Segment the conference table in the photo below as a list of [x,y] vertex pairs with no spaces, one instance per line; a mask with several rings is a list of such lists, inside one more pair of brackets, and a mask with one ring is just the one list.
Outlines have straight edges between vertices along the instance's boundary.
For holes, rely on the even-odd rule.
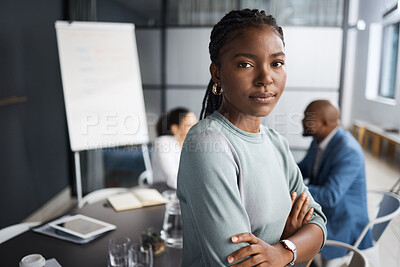
[[[6,267],[18,266],[19,261],[26,255],[37,253],[42,255],[47,259],[55,258],[62,267],[78,267],[82,266],[87,267],[107,266],[108,256],[108,239],[118,237],[130,237],[134,242],[138,242],[142,232],[149,228],[157,230],[161,230],[165,211],[165,205],[152,206],[143,208],[116,212],[108,203],[106,199],[80,208],[73,208],[67,214],[82,214],[91,217],[116,225],[116,229],[106,233],[88,243],[80,245],[41,234],[32,231],[28,231],[0,245],[0,266],[8,266]],[[167,247],[166,253],[154,257],[154,267],[180,267],[182,251],[181,249],[171,248]],[[163,185],[158,185],[154,187],[161,192],[169,188]]]
[[[26,255],[38,253],[42,255],[47,259],[55,258],[62,267],[78,267],[82,266],[87,267],[107,266],[108,256],[108,239],[118,237],[129,237],[135,242],[139,242],[140,235],[145,229],[152,228],[156,230],[161,230],[165,211],[165,205],[152,206],[143,208],[116,212],[109,204],[106,199],[80,208],[72,208],[68,214],[82,214],[88,216],[113,224],[117,226],[115,230],[108,232],[85,244],[80,245],[31,231],[31,230],[13,238],[0,245],[0,266],[8,266],[6,267],[18,266],[19,261]],[[154,257],[154,267],[177,267],[181,266],[182,253],[181,249],[167,247],[165,254]],[[153,186],[161,192],[169,188],[162,184]],[[301,263],[294,266],[306,266]]]

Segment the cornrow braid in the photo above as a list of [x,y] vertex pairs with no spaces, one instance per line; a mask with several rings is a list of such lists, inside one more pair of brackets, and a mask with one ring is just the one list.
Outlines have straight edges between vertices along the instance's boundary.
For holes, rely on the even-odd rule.
[[[266,15],[265,11],[260,11],[257,9],[249,10],[251,9],[244,9],[242,10],[234,10],[225,15],[213,28],[211,33],[209,47],[210,59],[217,67],[220,64],[219,59],[221,49],[228,43],[235,38],[240,31],[250,28],[261,28],[265,26],[269,26],[272,27],[281,39],[285,46],[283,32],[281,27],[277,25],[275,18],[270,15]],[[209,83],[203,100],[202,109],[200,115],[200,120],[212,114],[216,110],[218,110],[222,102],[222,95],[214,95],[212,92],[212,88],[215,82],[211,79]]]

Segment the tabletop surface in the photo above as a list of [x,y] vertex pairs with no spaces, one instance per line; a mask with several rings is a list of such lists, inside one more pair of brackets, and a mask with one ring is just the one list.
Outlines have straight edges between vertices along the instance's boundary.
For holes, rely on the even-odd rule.
[[[117,229],[106,233],[86,244],[81,245],[62,240],[41,234],[32,231],[28,231],[0,245],[0,255],[2,255],[2,261],[1,266],[18,266],[19,261],[26,255],[37,253],[42,255],[47,259],[54,258],[64,267],[89,266],[87,267],[107,266],[108,254],[108,240],[113,237],[130,237],[134,242],[138,242],[142,232],[150,227],[161,231],[165,210],[165,205],[160,205],[131,210],[116,212],[105,200],[89,205],[85,206],[81,209],[77,208],[72,209],[68,214],[82,214],[116,225]],[[181,260],[181,249],[167,248],[166,253],[154,257],[154,267],[176,267],[180,266]]]
[[[8,266],[6,267],[18,266],[19,261],[26,255],[37,253],[43,255],[47,259],[55,258],[63,267],[78,267],[83,266],[88,267],[107,266],[108,254],[108,239],[118,237],[130,237],[134,242],[138,242],[142,232],[150,227],[156,230],[161,230],[165,211],[165,205],[160,205],[124,211],[116,212],[108,203],[106,199],[93,204],[84,206],[83,208],[73,208],[68,214],[82,214],[91,217],[116,225],[117,229],[106,233],[86,244],[81,245],[62,240],[41,234],[32,231],[28,231],[11,239],[0,245],[0,254],[2,258],[0,266]],[[167,248],[166,253],[154,257],[154,267],[180,267],[182,258],[182,250],[174,248]],[[163,186],[154,186],[161,192],[168,188]],[[299,267],[307,265],[304,263],[294,265]]]

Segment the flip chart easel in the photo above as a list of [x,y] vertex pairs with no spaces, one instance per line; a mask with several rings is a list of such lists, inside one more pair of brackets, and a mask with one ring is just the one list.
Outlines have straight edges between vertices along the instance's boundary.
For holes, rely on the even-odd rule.
[[[147,173],[151,173],[151,166],[147,145],[149,139],[137,49],[134,24],[121,23],[71,22],[57,21],[55,24],[60,62],[62,80],[71,149],[74,153],[78,204],[82,199],[82,190],[80,160],[79,151],[129,145],[141,145]],[[151,175],[147,182],[152,183]]]

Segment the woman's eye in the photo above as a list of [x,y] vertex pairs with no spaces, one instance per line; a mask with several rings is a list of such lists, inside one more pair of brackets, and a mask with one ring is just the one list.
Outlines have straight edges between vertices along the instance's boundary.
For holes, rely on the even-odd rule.
[[239,63],[239,65],[238,66],[242,68],[248,68],[252,66],[250,63]]
[[276,63],[275,61],[272,65],[275,67],[282,67],[284,64],[284,62],[278,61]]

